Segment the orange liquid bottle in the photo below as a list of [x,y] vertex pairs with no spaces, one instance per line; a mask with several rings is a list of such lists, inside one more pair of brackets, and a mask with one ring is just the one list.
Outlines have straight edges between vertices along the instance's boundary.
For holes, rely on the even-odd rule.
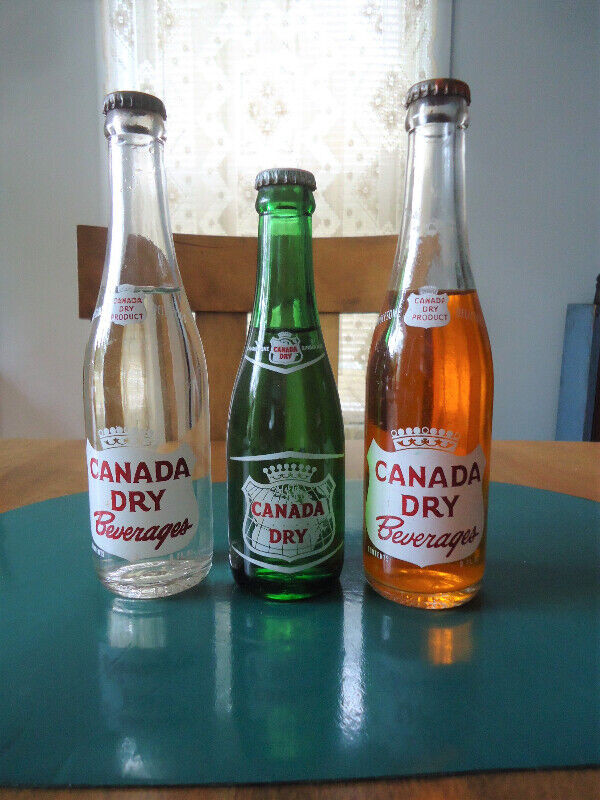
[[465,219],[464,186],[464,131],[468,123],[469,87],[453,79],[438,79],[417,84],[407,94],[409,149],[403,224],[389,290],[373,336],[367,373],[365,444],[365,502],[364,567],[369,584],[381,595],[406,605],[435,609],[457,606],[471,599],[479,589],[484,572],[493,392],[493,367],[488,336],[470,268]]

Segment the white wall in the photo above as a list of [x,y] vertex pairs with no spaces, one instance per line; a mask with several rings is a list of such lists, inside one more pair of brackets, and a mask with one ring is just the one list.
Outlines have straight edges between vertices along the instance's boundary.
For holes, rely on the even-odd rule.
[[599,7],[597,0],[454,0],[453,76],[466,80],[472,88],[471,126],[467,134],[467,199],[472,263],[492,341],[496,377],[494,438],[554,439],[566,303],[591,302],[600,265],[599,138],[600,124],[598,89],[600,84]]
[[1,0],[0,5],[0,80],[2,103],[0,118],[0,242],[0,437],[80,437],[83,433],[81,371],[89,324],[77,319],[76,224],[106,224],[107,215],[105,169],[96,46],[95,3],[91,0]]
[[[453,74],[470,82],[473,93],[472,122],[467,145],[469,222],[473,265],[491,335],[496,365],[495,437],[553,439],[566,303],[591,301],[598,263],[598,88],[599,84],[598,3],[590,0],[566,3],[554,0],[454,0]],[[79,223],[107,224],[106,155],[102,135],[95,7],[93,0],[1,0],[0,5],[1,156],[0,261],[0,436],[82,436],[81,367],[89,323],[77,319],[75,226]]]

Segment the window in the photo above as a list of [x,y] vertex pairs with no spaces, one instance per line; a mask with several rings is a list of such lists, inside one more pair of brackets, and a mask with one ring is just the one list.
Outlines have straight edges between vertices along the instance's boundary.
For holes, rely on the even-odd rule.
[[[269,166],[299,166],[315,172],[317,183],[314,236],[372,235],[397,233],[400,224],[406,148],[402,99],[409,85],[440,70],[433,50],[449,50],[448,0],[259,0],[102,0],[106,91],[124,88],[151,92],[162,97],[168,110],[168,147],[166,153],[171,216],[175,232],[220,235],[255,235],[256,227],[254,175]],[[373,325],[373,314],[342,320],[340,328],[339,385],[348,435],[361,435],[364,371]]]

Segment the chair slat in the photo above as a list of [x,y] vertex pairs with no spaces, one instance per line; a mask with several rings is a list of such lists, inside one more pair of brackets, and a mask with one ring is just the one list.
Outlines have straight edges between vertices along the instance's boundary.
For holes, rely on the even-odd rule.
[[[253,304],[255,288],[257,241],[255,237],[224,237],[174,234],[176,253],[183,281],[192,310],[199,312],[249,312]],[[372,237],[347,237],[314,239],[313,246],[316,292],[320,312],[331,313],[373,312],[378,311],[385,293],[396,246],[396,236],[376,236]],[[91,318],[94,309],[103,268],[106,245],[106,228],[90,226],[77,226],[79,289],[79,317]]]
[[244,348],[247,328],[245,313],[202,312],[196,315],[197,324],[203,344],[207,364],[209,385],[210,421],[210,433],[211,441],[224,440],[226,436],[229,404],[237,371]]
[[[210,388],[211,440],[223,440],[226,435],[229,400],[245,341],[247,329],[247,313],[251,311],[254,299],[257,255],[257,240],[253,237],[229,237],[175,234],[174,239],[177,258],[183,281],[192,310],[197,313],[197,323],[203,341],[208,368]],[[344,313],[378,311],[384,296],[396,246],[396,236],[314,239],[313,246],[316,292],[324,338],[334,374],[337,378],[339,354],[339,314]],[[106,246],[107,228],[94,226],[77,226],[79,317],[90,319],[94,310],[103,270]]]

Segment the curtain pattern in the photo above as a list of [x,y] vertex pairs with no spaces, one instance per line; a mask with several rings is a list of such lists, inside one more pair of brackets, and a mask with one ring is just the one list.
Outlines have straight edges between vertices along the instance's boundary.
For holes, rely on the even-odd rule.
[[275,166],[299,166],[315,173],[317,181],[314,233],[319,236],[395,234],[400,225],[406,146],[402,97],[411,84],[430,75],[434,0],[102,0],[105,90],[136,89],[156,94],[165,100],[168,115],[166,156],[171,217],[176,232],[221,235],[254,235],[256,231],[254,176],[262,169]]

